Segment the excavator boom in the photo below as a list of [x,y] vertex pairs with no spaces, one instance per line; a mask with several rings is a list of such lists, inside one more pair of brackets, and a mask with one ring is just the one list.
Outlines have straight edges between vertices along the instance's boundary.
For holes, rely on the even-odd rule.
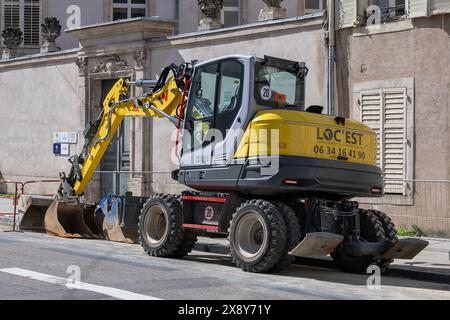
[[[122,233],[118,217],[111,217],[103,216],[100,222],[94,216],[93,208],[88,209],[80,201],[102,158],[125,117],[153,117],[166,118],[172,123],[179,126],[183,121],[176,116],[183,104],[184,95],[190,74],[188,64],[182,64],[177,70],[173,64],[164,70],[153,90],[139,97],[128,98],[129,84],[140,86],[145,86],[144,82],[127,83],[123,78],[116,82],[104,100],[102,110],[97,120],[89,124],[85,131],[85,144],[80,154],[73,156],[69,159],[72,165],[69,174],[60,173],[61,183],[55,199],[44,213],[41,207],[35,209],[32,205],[33,201],[28,201],[29,206],[23,209],[24,213],[22,226],[25,230],[33,219],[32,227],[34,231],[39,230],[44,231],[49,234],[64,237],[77,237],[92,238],[105,236],[110,240],[124,242],[132,242],[137,239],[131,239]],[[110,225],[114,220],[114,235],[108,234],[105,225],[107,221]],[[41,222],[36,226],[36,220]]]
[[111,90],[104,102],[101,120],[96,135],[92,138],[84,155],[79,156],[82,161],[77,168],[81,174],[75,181],[73,187],[73,195],[77,196],[81,196],[84,192],[111,141],[125,117],[161,117],[165,116],[173,122],[176,118],[176,112],[182,101],[182,94],[179,89],[174,77],[171,77],[160,91],[137,98],[120,100],[128,93],[128,87],[123,79],[120,79]]

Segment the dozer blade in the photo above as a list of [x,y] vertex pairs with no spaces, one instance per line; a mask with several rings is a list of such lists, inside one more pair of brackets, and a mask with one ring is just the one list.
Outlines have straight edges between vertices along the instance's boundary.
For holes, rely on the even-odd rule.
[[67,238],[98,238],[87,225],[84,219],[84,204],[77,202],[73,204],[66,201],[55,200],[48,209],[45,216],[44,226],[47,234]]
[[411,239],[401,239],[390,249],[381,257],[388,260],[393,259],[401,259],[408,260],[412,259],[420,253],[424,249],[428,246],[429,242],[419,239],[409,238]]
[[326,256],[334,251],[339,244],[343,241],[344,237],[340,235],[330,233],[322,232],[315,233],[310,233],[306,234],[306,236],[289,254],[294,256],[313,257],[317,257]]
[[95,214],[95,219],[98,225],[100,223],[102,227],[103,235],[108,241],[127,243],[137,243],[138,237],[138,230],[137,223],[125,224],[122,220],[122,210],[123,200],[120,198],[109,197],[101,200]]
[[131,243],[136,243],[137,237],[130,236],[130,234],[126,232],[125,228],[121,226],[117,216],[112,216],[108,215],[105,219],[103,223],[103,234],[107,240],[115,242]]
[[40,196],[34,195],[22,195],[19,200],[18,207],[18,212],[20,219],[20,230],[25,231],[41,232],[45,232],[44,219],[45,221],[45,215],[48,209],[54,200],[53,197]]

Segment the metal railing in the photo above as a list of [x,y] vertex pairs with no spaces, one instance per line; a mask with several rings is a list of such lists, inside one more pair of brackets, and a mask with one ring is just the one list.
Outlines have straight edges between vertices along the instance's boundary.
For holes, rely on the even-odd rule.
[[[448,226],[442,226],[442,229],[449,229],[450,234],[450,179],[403,179],[395,180],[407,185],[407,196],[400,194],[387,194],[391,199],[384,204],[382,200],[379,205],[388,205],[397,204],[392,199],[393,195],[397,199],[412,197],[414,201],[408,204],[400,201],[393,214],[405,217],[405,221],[423,221],[423,225],[430,226],[435,225],[436,230],[439,226],[439,221],[443,222],[448,221]],[[12,231],[17,231],[17,226],[18,202],[21,195],[25,195],[29,186],[34,184],[51,183],[59,183],[60,179],[44,179],[42,180],[16,181],[10,180],[0,180],[0,185],[13,185],[14,194],[11,196],[13,201],[13,226]],[[171,179],[171,171],[96,171],[96,174],[102,175],[106,175],[110,174],[114,176],[119,175],[125,180],[130,180],[130,175],[137,174],[135,175],[150,176],[157,175],[161,177],[161,181],[157,181],[153,178],[148,179],[147,182],[157,182],[160,184],[170,183]]]
[[11,231],[16,232],[17,226],[17,207],[20,196],[26,194],[25,191],[25,187],[32,184],[45,183],[56,183],[61,181],[59,180],[53,179],[51,180],[33,180],[22,182],[23,181],[4,180],[0,180],[0,185],[8,185],[12,184],[14,185],[13,208],[13,227]]
[[406,5],[399,5],[397,6],[381,8],[381,19],[383,22],[387,22],[393,20],[399,19],[400,17],[404,17],[406,14]]

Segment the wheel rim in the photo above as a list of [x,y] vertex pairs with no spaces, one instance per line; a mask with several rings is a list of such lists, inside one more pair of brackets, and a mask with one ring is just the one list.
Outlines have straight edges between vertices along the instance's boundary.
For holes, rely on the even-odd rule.
[[155,204],[148,209],[147,213],[145,218],[144,227],[146,231],[146,238],[148,243],[154,246],[156,246],[162,243],[166,237],[168,229],[167,216],[167,212],[163,205]]
[[238,250],[238,254],[247,261],[253,261],[258,259],[266,246],[267,242],[267,227],[260,215],[253,213],[248,213],[241,218],[237,223],[234,237],[234,241]]

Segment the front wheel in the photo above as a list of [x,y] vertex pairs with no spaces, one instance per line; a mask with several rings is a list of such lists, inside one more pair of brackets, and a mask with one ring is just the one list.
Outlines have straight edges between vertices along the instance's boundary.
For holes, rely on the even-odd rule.
[[163,257],[180,257],[179,250],[185,235],[182,228],[182,208],[180,203],[174,196],[166,194],[154,194],[143,207],[139,220],[139,242],[147,253],[152,256]]
[[261,200],[250,200],[241,205],[233,216],[230,226],[229,233],[230,246],[232,258],[236,265],[245,271],[250,272],[265,272],[269,271],[278,263],[285,253],[287,241],[287,236],[286,225],[282,215],[276,206],[267,201]]

